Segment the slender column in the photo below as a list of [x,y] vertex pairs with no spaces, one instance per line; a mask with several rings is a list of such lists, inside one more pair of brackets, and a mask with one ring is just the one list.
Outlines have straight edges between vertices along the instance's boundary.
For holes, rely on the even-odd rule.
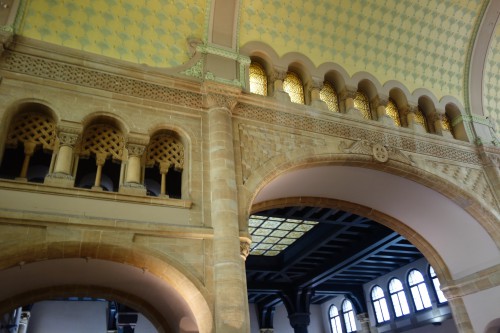
[[[246,281],[244,271],[244,262],[240,255],[240,249],[237,192],[234,159],[231,110],[236,105],[236,98],[218,93],[207,92],[206,103],[208,107],[209,137],[209,152],[211,204],[211,219],[214,231],[213,246],[214,250],[215,320],[215,332],[220,333],[240,333],[249,332],[249,322],[247,304]],[[206,89],[213,89],[211,86]]]
[[409,128],[418,133],[426,133],[427,131],[425,127],[420,123],[417,120],[417,114],[418,106],[412,106],[408,108],[407,113],[406,119],[407,119],[408,128]]
[[102,168],[105,163],[106,159],[106,154],[103,154],[101,153],[96,155],[96,160],[97,168],[95,182],[93,189],[102,189],[100,185],[101,183],[102,172]]
[[73,158],[73,148],[77,140],[78,136],[77,134],[66,133],[60,132],[59,135],[59,151],[58,151],[54,168],[54,173],[58,173],[66,175],[71,175],[71,170]]
[[380,99],[376,108],[377,116],[378,121],[386,125],[392,126],[396,126],[393,119],[387,114],[387,112],[386,108],[388,103],[388,99]]
[[36,143],[28,141],[27,141],[23,143],[24,145],[24,154],[25,154],[19,178],[26,179],[30,160],[32,155],[33,155],[36,147]]
[[166,176],[168,172],[170,165],[167,163],[160,163],[161,184],[161,189],[160,194],[163,196],[167,196],[166,191]]
[[316,108],[324,110],[328,110],[328,106],[325,102],[321,100],[320,96],[320,92],[323,88],[324,84],[323,80],[313,78],[311,82],[308,84],[309,92],[310,90],[311,101],[310,105]]
[[345,90],[341,96],[341,98],[344,102],[345,106],[345,113],[352,116],[359,118],[363,118],[363,115],[361,111],[356,108],[355,103],[356,91],[346,90]]
[[275,68],[274,71],[271,76],[271,80],[273,81],[273,86],[274,90],[273,97],[278,100],[281,101],[286,101],[290,102],[290,96],[283,89],[283,82],[286,77],[287,71],[283,69],[279,68]]
[[364,312],[366,313],[361,313],[357,314],[357,319],[361,325],[360,330],[356,331],[358,332],[363,333],[370,333],[370,322],[369,318],[368,313]]
[[453,136],[451,132],[444,126],[444,122],[446,122],[447,121],[445,113],[440,111],[437,111],[434,117],[434,125],[436,133],[436,134],[449,138],[453,138]]

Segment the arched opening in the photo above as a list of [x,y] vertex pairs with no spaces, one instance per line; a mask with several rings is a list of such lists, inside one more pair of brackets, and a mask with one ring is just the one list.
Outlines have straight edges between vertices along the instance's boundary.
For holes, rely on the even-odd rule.
[[[88,297],[115,301],[142,313],[156,328],[158,332],[209,333],[212,329],[211,312],[205,299],[203,287],[193,284],[197,281],[187,273],[183,273],[175,262],[169,262],[167,258],[149,254],[139,249],[124,248],[119,246],[106,244],[82,243],[77,246],[69,242],[64,242],[65,258],[58,258],[56,249],[62,247],[62,243],[37,244],[38,251],[28,251],[33,245],[19,246],[18,250],[3,255],[1,259],[0,284],[10,287],[0,289],[0,313],[8,313],[17,308],[40,301],[76,297]],[[44,248],[50,249],[52,259],[47,260]]]
[[[440,279],[445,284],[468,276],[473,273],[499,263],[500,258],[498,248],[481,223],[470,215],[468,211],[459,205],[461,201],[460,196],[453,197],[452,192],[444,191],[446,196],[440,193],[442,184],[434,184],[418,175],[409,176],[410,172],[404,178],[391,173],[393,169],[387,168],[383,171],[355,166],[335,165],[333,161],[313,163],[309,157],[308,167],[304,167],[300,160],[295,162],[297,167],[291,166],[269,167],[267,177],[264,167],[256,172],[264,181],[259,185],[257,179],[250,178],[247,184],[258,189],[252,203],[251,210],[252,215],[263,210],[286,208],[291,211],[311,204],[317,207],[338,209],[376,221],[408,240],[407,246],[415,246],[427,260],[420,270],[424,272],[431,263]],[[383,285],[385,294],[400,300],[398,293],[401,289],[388,290],[389,278],[378,285]],[[450,324],[448,311],[448,317],[441,315],[426,322],[427,325]],[[410,288],[407,282],[406,273],[395,276],[406,285],[406,299],[410,297]],[[361,233],[353,231],[344,236],[339,242],[351,242],[351,238],[357,238]],[[305,270],[312,267],[314,274],[323,272],[314,268],[316,258],[301,267]],[[321,283],[323,276],[317,278],[306,274],[307,279],[313,281],[312,288]],[[408,310],[407,305],[399,307],[398,316],[404,316]],[[360,276],[372,274],[377,269],[368,269],[368,273],[357,269]],[[463,246],[464,234],[468,243],[478,245],[473,248]],[[367,309],[354,303],[356,314]],[[345,290],[345,294],[356,295],[356,290]],[[427,278],[425,282],[428,286],[432,286],[431,278]],[[364,302],[367,295],[365,290],[364,296],[356,297]],[[300,285],[305,286],[305,278],[300,278]],[[438,301],[433,297],[433,308],[437,306]],[[303,252],[299,251],[295,253],[299,258]],[[348,258],[359,256],[359,251]],[[268,267],[277,267],[275,262]],[[378,168],[374,164],[369,167]],[[408,252],[410,247],[402,251]],[[251,254],[247,262],[251,262]],[[283,270],[276,268],[282,274]],[[319,244],[313,240],[312,244]],[[299,271],[291,271],[295,274]],[[253,286],[249,283],[249,289]]]

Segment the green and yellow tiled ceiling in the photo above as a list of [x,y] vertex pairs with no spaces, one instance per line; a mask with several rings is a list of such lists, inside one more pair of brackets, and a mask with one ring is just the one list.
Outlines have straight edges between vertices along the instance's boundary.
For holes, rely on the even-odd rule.
[[[383,84],[389,80],[396,80],[402,83],[411,91],[420,88],[429,89],[438,99],[447,95],[453,96],[463,103],[465,99],[466,68],[477,29],[489,0],[307,0],[240,0],[239,47],[251,41],[260,41],[269,45],[281,56],[289,52],[303,53],[317,66],[327,62],[337,63],[351,75],[364,70],[373,75]],[[174,67],[185,63],[190,57],[187,40],[192,37],[205,41],[208,33],[208,17],[213,0],[24,0],[25,10],[16,32],[31,38],[153,67]],[[497,32],[488,60],[485,103],[487,112],[494,121],[499,122],[498,107],[500,100],[500,72],[499,65],[500,33]]]
[[486,61],[483,84],[483,109],[484,115],[490,118],[490,119],[496,126],[497,131],[500,131],[500,26],[497,26],[494,37],[491,42]]

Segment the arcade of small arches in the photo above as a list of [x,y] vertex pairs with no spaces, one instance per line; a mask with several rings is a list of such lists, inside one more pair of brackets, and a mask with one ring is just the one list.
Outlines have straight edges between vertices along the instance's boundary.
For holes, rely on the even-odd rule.
[[[395,81],[389,82],[383,87],[369,74],[358,73],[351,77],[339,66],[334,64],[326,64],[317,69],[311,63],[305,56],[298,54],[286,56],[278,60],[273,50],[266,45],[248,45],[242,49],[250,55],[251,62],[248,69],[249,77],[249,93],[265,96],[272,96],[282,101],[289,101],[293,103],[310,105],[314,107],[332,112],[349,114],[367,120],[379,121],[387,125],[402,128],[408,128],[418,133],[430,133],[465,141],[470,141],[462,120],[463,108],[459,102],[450,97],[444,97],[439,104],[435,97],[429,92],[424,89],[420,89],[411,95],[404,86]],[[255,49],[259,47],[263,50]]]
[[150,134],[129,134],[125,125],[114,116],[98,113],[87,117],[81,125],[57,123],[55,113],[45,105],[38,102],[22,102],[17,108],[10,121],[6,121],[8,130],[0,171],[0,178],[21,180],[67,187],[85,188],[94,190],[179,199],[182,198],[182,183],[184,164],[185,145],[181,136],[172,129],[157,129]]

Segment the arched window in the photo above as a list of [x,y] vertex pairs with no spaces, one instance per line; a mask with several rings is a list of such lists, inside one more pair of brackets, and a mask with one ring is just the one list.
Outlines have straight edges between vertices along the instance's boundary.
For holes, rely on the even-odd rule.
[[174,136],[170,133],[160,133],[152,137],[147,149],[146,158],[145,184],[149,195],[157,196],[164,195],[174,198],[181,198],[181,187],[182,173],[184,162],[184,148],[182,143]]
[[25,105],[26,109],[16,115],[10,125],[6,142],[6,148],[3,155],[2,164],[0,168],[0,178],[4,178],[13,179],[18,178],[25,179],[29,181],[43,183],[44,179],[48,172],[51,161],[52,154],[56,140],[56,125],[53,119],[43,111],[46,106],[34,104]]
[[399,110],[393,100],[390,99],[387,104],[386,109],[386,111],[388,116],[393,119],[395,125],[399,127],[401,127],[401,122],[399,112]]
[[390,320],[390,317],[388,309],[387,304],[383,290],[379,286],[375,286],[372,288],[371,295],[372,303],[375,311],[377,322],[380,323]]
[[415,113],[415,119],[417,123],[418,123],[428,132],[429,130],[426,118],[425,117],[420,106],[419,107],[418,105],[417,110]]
[[262,65],[256,62],[251,62],[249,69],[249,76],[250,92],[258,95],[267,96],[267,78],[266,73]]
[[451,123],[451,121],[448,115],[448,114],[445,113],[443,118],[441,118],[441,122],[443,131],[447,131],[447,132],[451,133],[452,136],[454,136],[453,129]]
[[328,82],[324,82],[323,88],[321,89],[320,94],[320,99],[327,104],[329,110],[335,112],[339,112],[338,99],[337,93],[336,92],[332,85]]
[[106,191],[118,191],[123,151],[125,145],[122,133],[112,125],[105,123],[98,123],[88,126],[84,131],[80,148],[80,155],[75,182],[76,187],[100,189]]
[[365,119],[371,119],[371,113],[369,104],[367,96],[363,93],[358,91],[355,96],[354,103],[355,108],[359,110],[362,114]]
[[429,296],[426,284],[425,283],[424,278],[420,271],[415,269],[411,270],[408,276],[408,282],[411,291],[414,304],[417,311],[427,308],[432,306]]
[[396,317],[400,317],[406,315],[410,313],[408,304],[406,296],[404,291],[403,286],[400,280],[396,278],[392,278],[389,283],[389,291],[394,310]]
[[336,306],[332,305],[330,307],[329,314],[330,324],[332,332],[333,333],[343,333],[342,325],[341,324],[340,315],[338,310]]
[[283,87],[284,91],[288,93],[292,102],[299,104],[304,104],[304,93],[302,80],[300,78],[296,73],[292,72],[287,72],[286,77],[283,82]]
[[443,303],[447,302],[447,300],[440,288],[440,282],[432,266],[429,266],[429,275],[432,281],[435,293],[436,293],[438,300],[439,303]]
[[345,325],[347,333],[354,332],[357,330],[353,308],[351,301],[347,300],[345,300],[342,304],[342,310],[344,318]]

